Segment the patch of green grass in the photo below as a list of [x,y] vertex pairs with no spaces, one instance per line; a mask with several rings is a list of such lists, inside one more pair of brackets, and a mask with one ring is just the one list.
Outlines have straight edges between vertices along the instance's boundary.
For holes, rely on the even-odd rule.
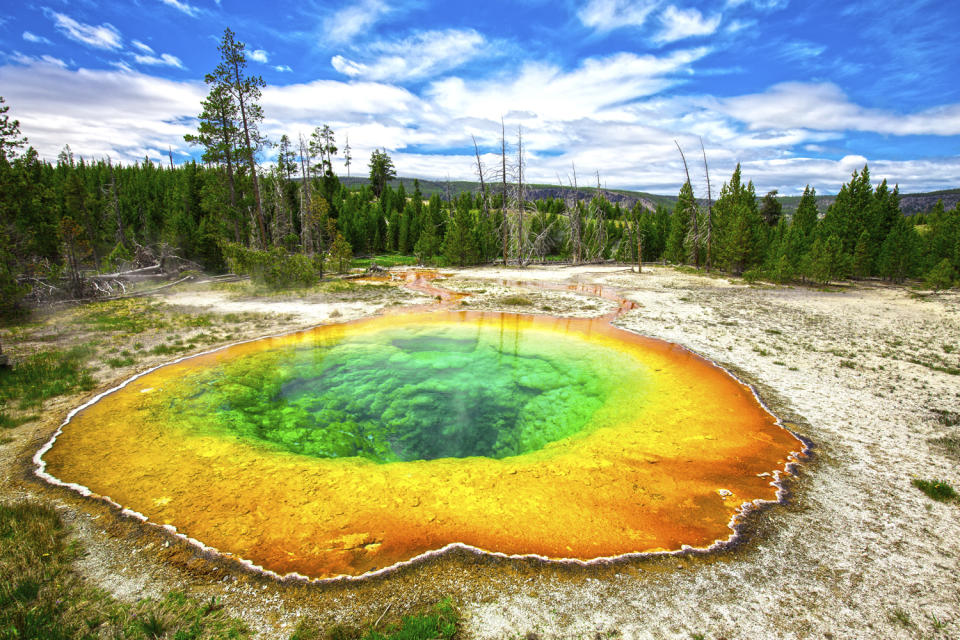
[[321,282],[317,287],[320,291],[328,293],[340,293],[353,292],[359,289],[362,285],[352,280],[341,279],[337,278]]
[[503,296],[496,300],[498,303],[505,306],[532,306],[534,303],[530,298],[519,294],[513,294],[511,295]]
[[18,416],[11,416],[2,410],[2,403],[0,403],[0,429],[12,429],[32,421],[39,419],[40,416],[35,414]]
[[840,367],[845,368],[856,369],[857,367],[855,362],[848,360],[841,360],[839,364]]
[[190,349],[193,345],[184,345],[178,340],[168,344],[159,344],[150,349],[149,353],[155,355],[168,355],[180,353]]
[[80,552],[78,545],[66,542],[67,532],[53,508],[30,502],[0,504],[0,639],[35,639],[112,638],[124,640],[139,640],[162,637],[177,640],[241,640],[251,635],[242,622],[229,618],[223,611],[213,610],[179,592],[172,592],[161,600],[144,599],[132,605],[118,602],[103,591],[90,587],[73,568],[73,562]]
[[956,500],[958,495],[955,489],[945,481],[939,480],[925,480],[916,478],[912,480],[912,485],[919,489],[929,497],[934,500],[943,502]]
[[399,623],[388,625],[381,631],[372,626],[365,630],[357,628],[339,625],[323,630],[315,622],[302,618],[289,640],[439,640],[456,638],[458,631],[459,615],[449,598],[445,599],[426,610],[403,617]]
[[764,331],[769,334],[772,335],[782,335],[782,331],[778,329],[765,329]]
[[960,368],[947,366],[938,365],[930,362],[927,362],[916,359],[908,359],[905,361],[925,367],[932,370],[938,371],[952,375],[960,375]]
[[907,613],[902,608],[897,608],[891,612],[890,616],[893,621],[899,623],[905,628],[912,628],[914,624]]
[[143,299],[126,299],[112,301],[92,302],[78,310],[75,316],[76,323],[90,330],[134,335],[150,330],[158,330],[172,328],[192,328],[213,326],[214,316],[210,314],[193,312],[187,313],[181,312],[161,302]]
[[110,358],[105,361],[110,367],[115,368],[119,368],[129,366],[135,364],[136,361],[135,358],[129,357],[120,357],[118,358]]
[[90,346],[78,346],[67,350],[53,350],[36,353],[18,363],[11,369],[0,369],[0,401],[16,401],[21,409],[37,406],[46,399],[79,390],[86,391],[94,388],[95,382],[85,365],[86,360],[95,352]]
[[373,262],[382,267],[387,268],[398,266],[414,266],[418,263],[416,256],[395,254],[389,254],[385,255],[378,255],[371,258],[356,258],[351,261],[351,267],[356,268],[366,268]]

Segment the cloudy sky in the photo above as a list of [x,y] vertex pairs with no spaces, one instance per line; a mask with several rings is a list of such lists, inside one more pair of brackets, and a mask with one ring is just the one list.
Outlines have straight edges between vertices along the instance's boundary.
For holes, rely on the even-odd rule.
[[[596,171],[606,186],[675,194],[684,178],[674,139],[697,161],[702,137],[715,186],[727,178],[738,161],[761,192],[774,188],[791,195],[810,183],[821,193],[834,193],[853,171],[869,161],[872,176],[900,184],[904,192],[960,187],[960,48],[953,42],[960,31],[960,6],[954,0],[864,0],[838,3],[833,0],[567,0],[465,3],[433,0],[355,0],[351,2],[203,0],[19,0],[0,16],[0,90],[31,143],[49,160],[67,143],[77,155],[125,161],[165,157],[170,146],[178,163],[199,154],[184,142],[207,91],[202,79],[218,62],[217,44],[227,26],[246,44],[251,71],[264,77],[265,131],[273,140],[329,123],[342,147],[347,135],[354,154],[353,174],[364,172],[372,148],[388,150],[401,175],[474,180],[472,136],[476,137],[487,164],[497,165],[502,117],[512,142],[522,127],[529,180],[566,183],[574,163],[581,181],[596,182]],[[702,162],[695,167],[694,186],[703,191]]]

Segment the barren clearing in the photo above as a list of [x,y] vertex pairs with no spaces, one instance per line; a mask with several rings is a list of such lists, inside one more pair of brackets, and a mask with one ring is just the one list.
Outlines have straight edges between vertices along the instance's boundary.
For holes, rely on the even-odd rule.
[[[675,556],[583,569],[455,554],[361,583],[324,585],[284,584],[251,574],[225,561],[205,557],[162,531],[119,516],[104,505],[34,480],[30,458],[74,406],[113,383],[175,356],[150,356],[128,367],[98,369],[98,390],[45,403],[41,419],[7,432],[13,441],[0,446],[0,492],[5,500],[32,497],[55,503],[88,552],[80,567],[90,580],[124,598],[145,597],[179,586],[200,595],[221,594],[227,607],[267,638],[287,638],[297,615],[311,615],[326,624],[376,618],[393,602],[389,617],[401,615],[408,607],[450,595],[460,604],[467,638],[691,638],[958,638],[960,629],[960,504],[935,502],[910,485],[915,476],[960,485],[956,454],[931,441],[959,433],[944,417],[960,411],[960,345],[960,295],[956,292],[918,296],[903,288],[869,284],[828,291],[791,287],[749,286],[737,280],[690,275],[663,267],[646,267],[640,276],[623,267],[448,270],[437,285],[469,293],[462,308],[570,315],[602,315],[617,305],[585,293],[503,284],[502,280],[600,284],[615,288],[640,306],[619,317],[614,323],[645,335],[676,342],[724,365],[758,388],[763,399],[794,431],[814,442],[814,454],[792,485],[792,501],[752,517],[746,542],[736,548],[708,556]],[[228,330],[184,329],[180,337],[197,351],[234,341],[413,305],[435,304],[429,297],[380,287],[361,294],[314,293],[310,297],[245,295],[241,287],[234,290],[185,288],[164,298],[185,314],[209,314],[216,328],[218,317],[233,314]],[[70,329],[71,311],[61,311],[26,329],[2,333],[4,348],[16,357],[49,343],[66,346],[91,340],[92,335]],[[135,336],[148,349],[166,338],[159,334]]]

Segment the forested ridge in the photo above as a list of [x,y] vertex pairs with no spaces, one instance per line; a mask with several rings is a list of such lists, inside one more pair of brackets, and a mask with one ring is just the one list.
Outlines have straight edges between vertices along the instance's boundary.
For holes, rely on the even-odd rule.
[[176,165],[150,158],[131,164],[76,158],[66,146],[54,163],[41,160],[0,101],[0,307],[6,315],[39,296],[37,286],[66,298],[98,294],[83,284],[90,275],[130,267],[140,255],[162,256],[170,254],[213,274],[230,270],[249,273],[275,287],[311,283],[327,270],[348,268],[352,256],[391,253],[414,255],[419,263],[461,266],[502,261],[523,265],[538,261],[662,261],[779,282],[802,281],[825,283],[844,278],[880,277],[896,283],[921,276],[934,289],[952,286],[960,268],[960,204],[947,210],[939,202],[928,213],[907,218],[901,211],[899,190],[883,181],[873,187],[868,166],[854,173],[821,217],[813,188],[807,187],[792,216],[786,216],[776,192],[759,197],[738,166],[717,194],[695,194],[689,178],[683,184],[673,208],[638,201],[628,209],[598,185],[586,199],[574,179],[553,197],[532,200],[524,183],[525,165],[522,132],[502,133],[500,163],[486,168],[477,152],[478,190],[442,196],[438,189],[427,198],[415,180],[412,190],[389,185],[397,173],[387,152],[376,149],[366,165],[369,181],[347,187],[333,171],[333,157],[344,157],[348,171],[353,163],[348,139],[339,150],[335,132],[325,125],[294,141],[284,134],[276,143],[278,160],[268,168],[257,161],[270,143],[258,130],[264,115],[259,103],[262,78],[246,75],[244,47],[228,29],[220,45],[221,63],[206,79],[210,91],[200,108],[198,131],[186,138],[202,150],[202,161]]

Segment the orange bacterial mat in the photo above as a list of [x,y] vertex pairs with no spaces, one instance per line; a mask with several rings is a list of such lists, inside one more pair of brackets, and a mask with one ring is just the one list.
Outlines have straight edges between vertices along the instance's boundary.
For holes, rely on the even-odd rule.
[[111,501],[212,548],[272,572],[322,578],[364,575],[455,544],[498,553],[586,561],[625,554],[708,547],[729,539],[744,504],[778,499],[776,480],[804,445],[763,407],[751,389],[714,364],[681,347],[612,327],[606,320],[445,311],[380,317],[242,343],[168,364],[135,377],[73,413],[36,459],[40,476]]

